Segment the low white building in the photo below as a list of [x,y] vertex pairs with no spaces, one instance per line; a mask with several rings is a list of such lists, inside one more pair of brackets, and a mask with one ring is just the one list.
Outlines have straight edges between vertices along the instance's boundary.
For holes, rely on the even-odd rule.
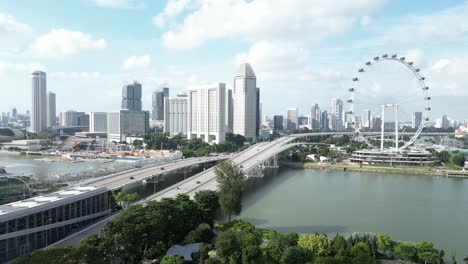
[[13,140],[12,142],[4,143],[2,144],[2,148],[5,149],[11,149],[9,148],[25,151],[38,151],[42,149],[43,145],[44,143],[45,145],[45,140],[41,140],[39,139],[37,140]]
[[205,142],[212,143],[219,143],[225,141],[226,95],[225,83],[212,83],[210,84],[200,85],[189,88],[188,97],[189,101],[188,108],[188,113],[187,134],[189,139],[200,138]]
[[185,96],[171,97],[165,98],[164,109],[164,132],[168,132],[172,135],[182,134],[187,135],[187,126],[188,104],[188,98],[184,95]]

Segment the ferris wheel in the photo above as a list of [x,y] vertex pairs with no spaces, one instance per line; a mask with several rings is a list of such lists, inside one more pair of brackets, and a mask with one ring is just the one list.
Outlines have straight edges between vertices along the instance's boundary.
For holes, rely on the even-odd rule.
[[[365,136],[363,124],[358,116],[356,106],[364,100],[360,96],[365,97],[364,93],[359,94],[360,89],[360,85],[366,77],[366,73],[368,73],[374,65],[384,64],[386,62],[394,64],[401,68],[402,67],[411,75],[410,78],[414,79],[414,85],[406,89],[414,92],[410,99],[417,103],[409,103],[418,114],[419,121],[414,133],[403,145],[399,144],[399,121],[398,117],[401,104],[396,100],[379,102],[379,106],[381,113],[381,123],[379,128],[380,132],[380,150],[384,151],[385,117],[386,109],[388,117],[388,108],[393,108],[395,115],[393,116],[395,125],[394,131],[395,133],[394,138],[395,142],[394,146],[391,150],[398,152],[406,149],[414,143],[421,133],[426,124],[429,120],[428,116],[430,109],[430,103],[429,88],[425,83],[426,78],[421,73],[419,68],[414,67],[413,62],[407,61],[405,57],[398,57],[396,54],[392,55],[385,54],[381,57],[377,56],[371,61],[367,61],[363,68],[358,69],[358,76],[353,78],[353,87],[348,89],[349,95],[347,102],[349,106],[349,110],[345,112],[349,121],[350,128],[354,129],[356,139],[365,143],[372,148],[377,149],[376,143]],[[371,92],[366,92],[366,94]]]

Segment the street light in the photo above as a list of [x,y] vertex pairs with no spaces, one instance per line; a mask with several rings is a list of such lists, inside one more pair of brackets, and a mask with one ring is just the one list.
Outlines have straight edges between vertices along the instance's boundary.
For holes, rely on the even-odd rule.
[[[5,176],[0,176],[0,178],[4,178],[17,180],[23,183],[27,188],[29,193],[29,197],[32,197],[32,193],[28,184],[23,180],[17,177]],[[23,199],[25,199],[24,189],[23,192]]]

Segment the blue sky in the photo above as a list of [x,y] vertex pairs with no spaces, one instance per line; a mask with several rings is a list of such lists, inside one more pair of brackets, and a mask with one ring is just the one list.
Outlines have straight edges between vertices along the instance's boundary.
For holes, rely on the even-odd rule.
[[[0,0],[0,111],[8,111],[15,106],[22,112],[29,108],[30,100],[29,72],[36,69],[44,69],[48,74],[48,90],[56,93],[58,111],[72,110],[85,111],[111,111],[119,108],[121,84],[135,79],[143,83],[144,109],[150,109],[151,92],[166,82],[174,95],[191,85],[208,82],[225,82],[230,89],[237,64],[248,61],[256,72],[264,114],[285,114],[287,107],[298,107],[301,114],[308,114],[311,104],[317,103],[327,111],[332,97],[348,98],[347,89],[363,62],[383,53],[397,53],[414,61],[426,75],[432,96],[433,120],[443,114],[459,119],[468,119],[465,103],[468,99],[468,1],[447,1],[362,0],[337,1],[315,0],[176,0],[162,1],[126,0],[84,0],[66,1]],[[414,97],[406,109],[407,113],[418,109],[421,95],[413,93],[417,88],[410,78],[400,78],[406,70],[394,66],[382,67],[366,75],[367,87],[359,87],[363,91],[374,92],[379,101],[391,100],[396,101]],[[362,108],[371,108],[374,100],[362,103]]]

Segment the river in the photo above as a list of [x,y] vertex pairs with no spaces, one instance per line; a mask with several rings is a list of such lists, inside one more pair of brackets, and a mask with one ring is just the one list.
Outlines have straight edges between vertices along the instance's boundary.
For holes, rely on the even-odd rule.
[[468,180],[438,177],[372,173],[364,172],[325,171],[305,169],[281,168],[275,171],[267,172],[264,178],[249,180],[243,198],[241,218],[263,228],[272,229],[282,232],[315,233],[325,233],[332,237],[337,233],[348,235],[354,232],[388,233],[394,240],[417,241],[433,241],[436,247],[445,250],[446,258],[451,256],[451,250],[456,250],[458,259],[468,255]]

